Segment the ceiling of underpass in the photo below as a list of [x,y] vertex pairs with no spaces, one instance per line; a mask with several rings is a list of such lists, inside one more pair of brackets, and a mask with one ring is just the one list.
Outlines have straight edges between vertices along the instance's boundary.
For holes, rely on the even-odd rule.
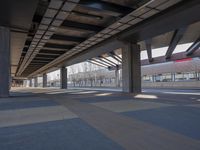
[[[60,20],[56,18],[59,26],[53,33],[53,34],[47,41],[44,46],[28,65],[22,72],[22,76],[26,76],[48,63],[60,56],[70,49],[76,46],[105,28],[118,20],[140,6],[148,0],[139,1],[137,0],[113,1],[107,0],[103,1],[91,0],[81,0],[79,1],[73,1],[72,4],[70,0],[67,7],[72,7],[73,10],[66,8],[66,10],[62,10],[62,12],[66,12],[70,11],[71,12]],[[38,31],[38,27],[42,24],[49,25],[48,18],[44,15],[51,16],[52,11],[59,11],[59,5],[63,5],[64,1],[54,1],[54,7],[50,1],[40,0],[38,6],[34,15],[32,24],[35,26],[35,31],[29,33],[22,52],[22,57],[21,55],[19,66],[22,64],[29,48],[30,47],[36,32]],[[45,17],[47,22],[41,22]],[[71,4],[76,5],[74,8]],[[57,26],[56,21],[54,26]],[[50,10],[47,14],[47,10]],[[62,22],[61,24],[58,23]]]
[[[21,76],[26,77],[41,69],[43,70],[54,67],[60,61],[66,60],[97,44],[122,32],[129,28],[138,24],[154,16],[163,12],[164,10],[185,2],[185,0],[153,0],[155,1],[147,0],[40,0],[36,1],[32,0],[28,2],[24,0],[20,1],[15,0],[13,1],[9,0],[4,5],[8,6],[7,12],[9,11],[14,14],[9,21],[6,21],[2,14],[0,20],[3,26],[11,26],[6,22],[11,22],[12,26],[17,27],[18,31],[15,27],[11,32],[11,71],[13,76]],[[200,33],[199,28],[200,23],[198,22],[187,27],[187,29],[180,43],[194,42]],[[152,49],[169,45],[171,39],[174,31],[173,31],[154,37],[152,40]],[[145,44],[143,41],[139,43],[141,46],[141,50],[145,50]],[[5,7],[1,6],[5,13],[6,12]]]

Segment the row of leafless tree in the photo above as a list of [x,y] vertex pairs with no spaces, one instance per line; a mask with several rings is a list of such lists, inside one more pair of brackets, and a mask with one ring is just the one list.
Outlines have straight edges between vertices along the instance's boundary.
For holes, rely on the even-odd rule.
[[73,86],[85,86],[83,87],[92,86],[97,86],[110,85],[115,84],[115,75],[113,71],[108,71],[108,70],[101,67],[99,67],[90,63],[85,62],[78,65],[71,66],[68,68],[69,72],[68,80],[71,84]]

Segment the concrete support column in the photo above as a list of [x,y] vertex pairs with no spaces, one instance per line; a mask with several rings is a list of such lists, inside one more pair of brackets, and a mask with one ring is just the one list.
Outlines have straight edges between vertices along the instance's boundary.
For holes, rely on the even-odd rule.
[[36,76],[34,79],[34,87],[38,87],[38,78]]
[[132,93],[137,94],[137,93],[141,93],[141,70],[140,53],[140,49],[139,45],[131,43],[125,43],[124,47],[122,49],[122,83],[123,87],[122,88],[124,92]]
[[23,81],[22,86],[22,87],[26,87],[27,85],[27,80],[23,80],[22,83]]
[[172,79],[172,82],[175,82],[175,73],[171,73],[172,78],[171,76]]
[[0,26],[0,97],[7,97],[9,96],[10,82],[10,30],[8,28]]
[[67,68],[66,67],[62,67],[60,70],[60,81],[61,89],[67,89]]
[[153,74],[152,77],[152,82],[155,82],[155,79]]
[[198,82],[198,72],[195,72],[195,78]]
[[47,73],[43,74],[43,87],[47,87],[47,74],[45,74]]
[[115,73],[115,79],[116,87],[120,87],[119,76],[119,70],[116,66]]
[[32,87],[32,79],[29,79],[29,87]]

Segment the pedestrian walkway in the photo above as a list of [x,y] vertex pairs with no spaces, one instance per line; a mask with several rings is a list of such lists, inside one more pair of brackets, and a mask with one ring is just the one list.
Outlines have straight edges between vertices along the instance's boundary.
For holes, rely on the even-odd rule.
[[[200,111],[200,104],[198,90],[194,91],[185,91],[186,94],[181,94],[181,91],[174,91],[171,94],[155,90],[153,91],[147,90],[141,94],[136,96],[115,91],[107,91],[76,89],[60,90],[62,89],[34,88],[13,89],[10,98],[4,98],[0,99],[0,146],[1,150],[42,150],[46,149],[51,150],[124,150],[153,150],[157,149],[162,150],[175,150],[179,149],[184,150],[200,150],[200,123],[199,119]],[[173,93],[178,92],[179,96]]]

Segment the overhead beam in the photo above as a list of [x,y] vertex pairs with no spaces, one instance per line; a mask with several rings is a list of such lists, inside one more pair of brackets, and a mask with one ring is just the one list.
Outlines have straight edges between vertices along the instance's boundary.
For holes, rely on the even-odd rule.
[[106,66],[109,67],[110,64],[105,63],[105,62],[98,59],[96,59],[92,58],[91,60],[98,63]]
[[42,62],[47,63],[51,61],[52,60],[32,60],[33,64],[35,62]]
[[200,55],[200,50],[199,48],[196,52],[189,56],[188,57],[187,52],[182,52],[174,54],[173,53],[170,59],[166,59],[165,56],[155,57],[153,62],[149,63],[148,59],[142,60],[141,63],[142,66],[147,65],[153,64],[164,63],[166,62],[179,60],[187,58],[192,58],[199,57]]
[[[104,42],[93,46],[82,52],[74,56],[69,59],[59,63],[60,64],[55,64],[55,66],[51,66],[51,68],[45,66],[41,68],[29,75],[30,77],[41,73],[48,72],[49,70],[53,71],[57,69],[57,67],[65,66],[69,66],[74,64],[79,63],[84,61],[101,55],[106,53],[111,52],[115,50],[123,47],[124,43],[123,41],[120,41],[116,39],[109,39]],[[54,69],[51,69],[52,68]]]
[[40,64],[44,64],[44,62],[32,62],[28,65]]
[[199,14],[200,7],[199,0],[193,0],[191,1],[183,1],[177,5],[167,9],[160,13],[154,16],[149,19],[143,21],[134,26],[131,27],[126,30],[118,35],[121,40],[127,41],[138,42],[143,41],[162,34],[187,26],[200,20],[200,12]]
[[[143,66],[148,65],[157,64],[173,61],[180,60],[187,61],[187,58],[192,58],[199,57],[200,55],[200,49],[199,49],[192,54],[193,55],[187,56],[187,52],[183,52],[177,53],[172,55],[170,59],[168,60],[165,59],[165,56],[163,56],[155,57],[153,62],[149,62],[149,60],[147,59],[141,60],[141,65]],[[113,66],[108,66],[108,69],[110,70],[114,70],[117,68]],[[120,63],[118,66],[119,70],[120,68],[121,70],[122,66]]]
[[96,57],[99,61],[104,63],[108,65],[109,66],[110,65],[111,66],[115,66],[115,65],[111,63],[106,61],[101,57]]
[[47,57],[36,57],[33,59],[41,59],[48,60],[52,60],[56,58],[49,57],[51,58]]
[[122,47],[125,44],[121,41],[119,41],[115,39],[113,41],[113,39],[111,40],[107,40],[106,42],[102,43],[99,44],[89,48],[89,49],[82,52],[78,54],[64,62],[63,63],[67,66],[69,66],[73,64],[79,63],[84,61],[101,55],[106,53],[111,52]]
[[114,56],[120,60],[122,61],[122,58],[118,56],[115,52],[111,52],[113,56]]
[[85,8],[95,11],[100,11],[102,13],[112,16],[118,17],[118,16],[127,14],[131,12],[132,10],[133,12],[133,8],[128,7],[119,5],[116,4],[103,1],[95,0],[80,0],[79,4],[77,4],[83,7],[87,7]]
[[40,50],[40,53],[44,53],[53,54],[63,54],[64,52],[63,51],[59,51],[47,50]]
[[80,29],[89,31],[93,31],[98,32],[104,29],[105,28],[100,26],[94,25],[83,23],[72,21],[66,20],[62,23],[61,27],[68,27]]
[[101,56],[98,57],[101,58],[105,60],[115,66],[117,65],[117,64],[105,57]]
[[99,63],[93,62],[93,60],[87,60],[88,62],[101,67],[107,68],[108,67],[104,65]]
[[53,34],[55,35],[51,36],[51,39],[57,40],[68,41],[77,42],[81,42],[87,39],[85,38],[73,36],[69,36],[63,35]]
[[121,63],[122,63],[122,59],[118,57],[117,56],[114,52],[111,52],[107,53],[108,55],[117,61]]
[[187,55],[192,55],[200,46],[200,37],[187,49],[186,53],[187,51]]
[[[43,53],[40,53],[35,56],[37,57],[47,57],[46,55],[48,54]],[[51,59],[55,58],[54,59],[58,57],[60,55],[48,55],[48,57],[49,58],[53,58]]]
[[152,62],[153,61],[152,54],[152,50],[151,46],[152,42],[152,39],[147,39],[149,40],[145,40],[145,42],[147,53],[148,58],[149,62]]
[[49,48],[54,48],[65,49],[69,49],[73,48],[73,45],[64,45],[56,44],[46,43],[44,47]]
[[171,40],[167,51],[165,55],[167,60],[168,59],[171,57],[171,56],[177,45],[183,36],[186,30],[186,28],[183,28],[175,30]]
[[38,53],[38,55],[45,55],[49,57],[50,56],[60,56],[62,54],[58,54],[46,53]]
[[51,59],[46,58],[48,59],[44,58],[38,58],[36,57],[32,60],[39,61],[51,61],[55,58],[49,58]]
[[46,50],[59,51],[64,51],[64,52],[68,50],[69,49],[64,49],[56,48],[48,47],[44,47],[40,50]]

